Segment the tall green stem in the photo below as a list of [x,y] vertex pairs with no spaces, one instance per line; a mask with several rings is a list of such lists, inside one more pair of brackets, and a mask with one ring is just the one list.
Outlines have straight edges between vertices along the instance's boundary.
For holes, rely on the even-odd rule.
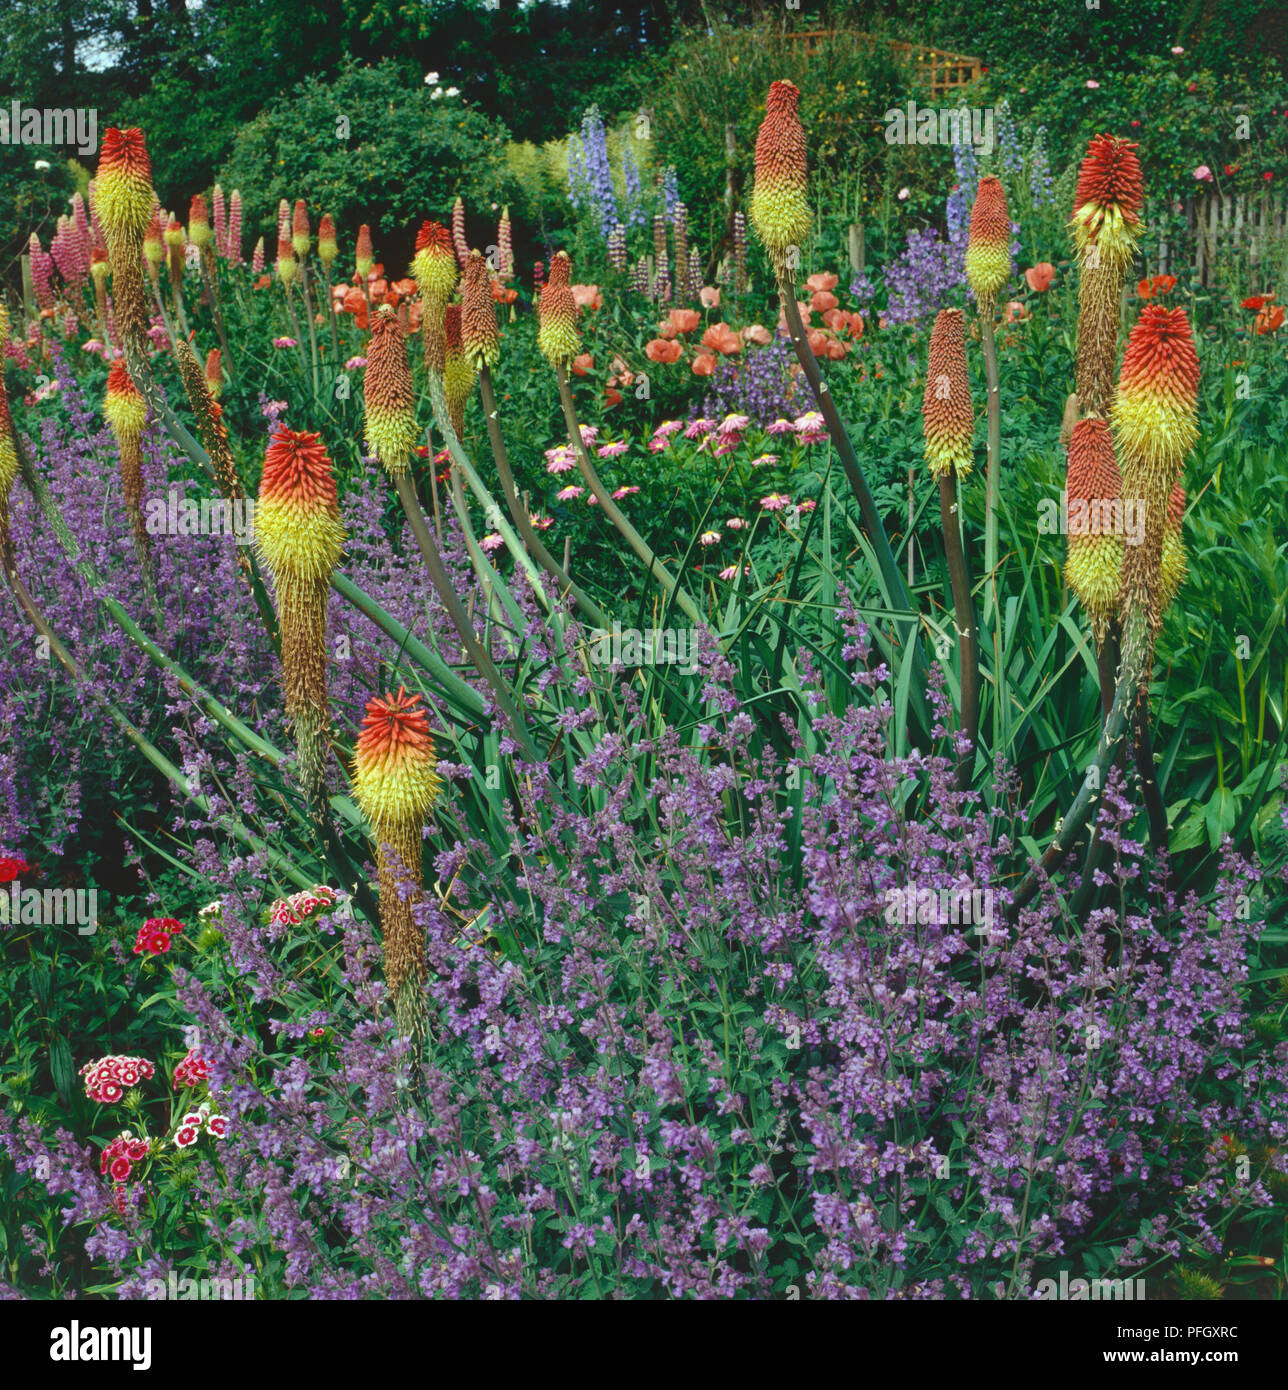
[[[780,276],[778,286],[780,301],[795,353],[826,423],[832,444],[836,450],[859,506],[864,531],[875,553],[887,602],[902,640],[911,650],[915,690],[924,693],[929,675],[924,654],[917,639],[918,622],[882,522],[843,422],[808,341],[791,281]],[[921,699],[909,702],[915,719],[925,728],[928,719]]]
[[962,542],[956,478],[951,471],[939,477],[939,491],[943,531],[954,606],[954,620],[958,641],[960,690],[960,717],[962,733],[970,740],[970,749],[960,757],[957,772],[958,784],[963,790],[970,786],[978,743],[979,703],[979,675],[978,642],[969,574]]
[[408,471],[403,469],[395,475],[395,486],[431,579],[476,669],[489,686],[516,739],[530,757],[539,761],[539,755],[503,680],[490,655],[482,646],[452,584],[427,524]]
[[1053,839],[1037,865],[1027,873],[1014,894],[1007,916],[1013,921],[1038,892],[1042,883],[1074,845],[1098,806],[1108,774],[1121,749],[1147,669],[1152,648],[1147,617],[1137,605],[1129,611],[1124,622],[1121,660],[1111,709],[1102,729],[1096,756],[1086,773],[1070,808],[1057,824]]
[[671,597],[697,626],[707,629],[708,623],[695,603],[661,562],[618,507],[599,479],[583,442],[566,370],[560,365],[556,370],[559,392],[568,432],[582,476],[596,498],[602,510],[652,574],[656,576]]
[[575,583],[547,549],[532,524],[526,508],[519,499],[500,426],[498,409],[488,366],[484,364],[480,372],[480,391],[492,450],[504,498],[513,520],[529,551],[546,572],[571,596],[588,618],[602,628],[608,628],[611,624],[601,609]]

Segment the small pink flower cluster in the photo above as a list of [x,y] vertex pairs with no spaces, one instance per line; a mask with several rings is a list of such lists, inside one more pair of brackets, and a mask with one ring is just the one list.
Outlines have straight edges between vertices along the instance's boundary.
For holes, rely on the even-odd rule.
[[222,1115],[211,1113],[211,1106],[204,1102],[197,1110],[188,1112],[183,1117],[173,1140],[175,1147],[184,1148],[195,1145],[204,1127],[206,1133],[217,1139],[226,1139],[228,1132],[228,1118]]
[[[115,1183],[123,1183],[130,1178],[133,1165],[142,1161],[147,1157],[150,1145],[148,1140],[134,1137],[127,1129],[105,1147],[100,1156],[100,1174],[111,1176]],[[121,1205],[118,1201],[116,1209],[121,1210]]]
[[558,445],[550,449],[546,450],[544,455],[547,460],[547,471],[553,474],[557,474],[569,471],[576,466],[576,456],[572,447],[568,445]]
[[155,1070],[152,1064],[144,1058],[112,1055],[86,1064],[78,1074],[85,1078],[85,1086],[87,1097],[101,1104],[113,1104],[120,1100],[125,1090],[154,1075]]
[[270,923],[281,926],[301,924],[315,909],[334,905],[338,899],[338,892],[325,885],[315,885],[312,890],[303,890],[286,899],[275,902],[270,913]]
[[196,1048],[192,1048],[174,1069],[173,1082],[175,1088],[197,1086],[207,1081],[209,1074],[209,1061],[200,1055]]
[[664,450],[669,446],[671,438],[674,434],[683,428],[683,423],[677,419],[664,422],[656,428],[650,441],[649,448],[651,452],[659,452]]
[[133,949],[134,954],[163,954],[169,951],[172,943],[171,938],[183,932],[184,928],[182,923],[176,919],[168,918],[153,918],[147,920],[139,929]]

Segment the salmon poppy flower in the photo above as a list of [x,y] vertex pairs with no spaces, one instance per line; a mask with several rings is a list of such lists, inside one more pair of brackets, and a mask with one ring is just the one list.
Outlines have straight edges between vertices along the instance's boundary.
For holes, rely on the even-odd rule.
[[833,291],[839,282],[837,274],[823,272],[817,272],[806,278],[806,287],[814,293]]
[[741,352],[742,342],[738,334],[732,331],[726,323],[722,322],[709,327],[701,339],[702,345],[722,355],[732,355]]
[[[701,321],[701,316],[697,311],[690,309],[672,309],[669,313],[666,322],[660,330],[665,338],[690,333],[698,327]],[[671,331],[667,332],[668,327]]]
[[1036,292],[1045,292],[1053,281],[1055,274],[1055,268],[1052,263],[1042,262],[1025,271],[1025,277],[1030,289]]
[[1137,285],[1137,297],[1147,300],[1170,293],[1177,283],[1176,276],[1158,275],[1151,278],[1142,279]]
[[1268,304],[1258,314],[1254,324],[1255,330],[1259,335],[1275,331],[1282,326],[1285,320],[1285,310],[1283,306]]
[[701,287],[699,294],[700,301],[705,308],[719,308],[721,300],[720,289],[709,286]]
[[513,304],[517,298],[517,291],[512,288],[506,288],[497,280],[492,280],[491,290],[494,301],[501,304]]
[[768,329],[759,324],[752,324],[742,329],[742,336],[745,341],[762,346],[768,346],[772,341],[772,336]]
[[693,374],[700,376],[710,376],[715,372],[716,361],[714,357],[706,354],[701,354],[694,358],[691,368]]
[[570,367],[573,374],[584,377],[594,368],[593,354],[587,352],[583,352],[572,359]]
[[580,309],[596,310],[602,307],[602,296],[598,286],[594,284],[586,285],[573,284],[571,287],[575,302]]
[[679,360],[682,354],[682,346],[678,341],[659,338],[650,341],[645,348],[645,356],[651,361],[659,363],[673,363]]
[[839,302],[836,296],[829,291],[817,291],[811,296],[810,307],[813,312],[825,312],[836,308]]

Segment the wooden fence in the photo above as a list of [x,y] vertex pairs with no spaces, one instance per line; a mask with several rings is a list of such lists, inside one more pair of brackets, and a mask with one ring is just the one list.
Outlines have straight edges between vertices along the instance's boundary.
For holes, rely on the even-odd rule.
[[889,48],[914,62],[920,78],[937,97],[965,87],[982,74],[982,59],[889,39],[878,39],[870,35],[845,31],[812,30],[784,35],[790,43],[803,46],[807,57],[821,46],[824,41],[847,36],[869,46],[882,41]]
[[[1277,267],[1266,263],[1283,255],[1288,247],[1288,210],[1283,195],[1275,196],[1268,189],[1253,195],[1223,196],[1214,191],[1184,199],[1184,229],[1170,236],[1163,232],[1150,259],[1150,273],[1175,274],[1179,270],[1194,269],[1202,285],[1211,284],[1215,263],[1245,256],[1250,267],[1264,267],[1272,274]],[[1151,219],[1148,205],[1143,212],[1147,227]]]

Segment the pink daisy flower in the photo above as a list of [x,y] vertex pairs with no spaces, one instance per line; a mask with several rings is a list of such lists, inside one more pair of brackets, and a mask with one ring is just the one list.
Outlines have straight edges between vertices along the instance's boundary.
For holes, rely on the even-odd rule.
[[773,493],[760,500],[760,506],[767,511],[780,511],[790,504],[790,497],[783,494]]
[[797,435],[798,442],[805,444],[820,442],[825,442],[828,438],[822,414],[816,411],[809,411],[800,416],[792,423]]
[[557,492],[557,500],[562,501],[567,501],[572,500],[582,495],[584,488],[578,485],[570,485]]

